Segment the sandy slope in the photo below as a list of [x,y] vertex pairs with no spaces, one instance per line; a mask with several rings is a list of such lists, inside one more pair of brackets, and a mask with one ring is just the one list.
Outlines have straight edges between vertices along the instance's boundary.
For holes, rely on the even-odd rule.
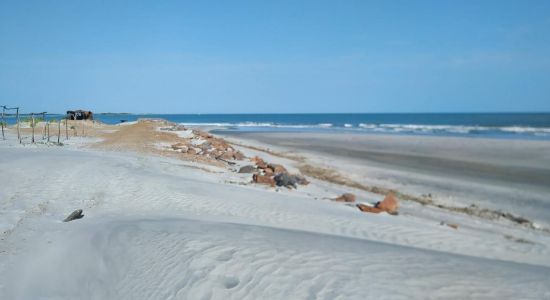
[[413,297],[441,299],[472,298],[543,298],[548,296],[548,268],[460,256],[369,241],[263,227],[179,218],[166,218],[113,220],[109,218],[93,219],[59,229],[63,234],[49,233],[35,241],[43,249],[18,258],[17,270],[8,270],[8,297],[31,299],[46,297],[105,299],[296,299],[406,299]]
[[310,163],[321,165],[340,171],[360,183],[396,189],[408,193],[418,195],[430,193],[437,202],[451,205],[466,206],[473,204],[493,209],[500,209],[518,214],[539,223],[550,226],[550,202],[548,196],[550,192],[550,142],[545,141],[442,137],[385,135],[307,133],[231,133],[240,140],[244,140],[249,144],[255,144],[306,157]]
[[[451,298],[504,298],[541,299],[550,297],[550,238],[546,234],[503,222],[495,222],[449,213],[405,202],[399,216],[363,214],[353,207],[325,200],[349,189],[313,180],[311,185],[295,191],[271,189],[248,184],[250,175],[234,173],[225,168],[201,165],[210,171],[198,170],[197,163],[124,152],[108,152],[71,147],[24,147],[2,144],[0,160],[0,224],[2,231],[0,243],[0,299],[74,298],[95,299],[280,299]],[[68,223],[59,222],[75,208],[84,208],[84,219]],[[439,224],[440,220],[459,223],[459,231]],[[354,190],[361,199],[376,200],[378,196]],[[517,242],[504,236],[523,237],[527,242]]]

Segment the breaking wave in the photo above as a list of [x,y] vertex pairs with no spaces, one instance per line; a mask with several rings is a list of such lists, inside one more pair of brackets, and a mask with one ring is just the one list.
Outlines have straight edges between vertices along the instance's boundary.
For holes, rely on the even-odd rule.
[[296,130],[325,131],[363,132],[368,133],[392,133],[411,134],[434,135],[502,135],[508,136],[513,135],[521,136],[550,137],[550,128],[546,127],[512,126],[477,126],[455,125],[434,125],[412,124],[380,124],[364,123],[354,124],[350,123],[336,124],[329,123],[307,124],[282,124],[270,122],[248,122],[226,123],[222,122],[218,123],[180,123],[181,125],[186,126],[218,127],[231,130],[267,130],[271,129],[276,130]]

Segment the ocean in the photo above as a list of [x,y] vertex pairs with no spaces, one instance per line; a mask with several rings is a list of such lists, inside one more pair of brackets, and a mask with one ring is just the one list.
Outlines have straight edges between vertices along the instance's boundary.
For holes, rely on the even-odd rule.
[[[303,131],[326,132],[348,132],[370,134],[442,135],[447,136],[542,139],[550,141],[550,113],[347,113],[343,114],[94,114],[95,119],[105,123],[112,124],[134,121],[141,118],[161,118],[184,125],[205,126],[219,127],[219,130],[242,131]],[[47,118],[61,118],[61,115],[48,115]],[[13,123],[13,118],[9,118],[9,123]]]

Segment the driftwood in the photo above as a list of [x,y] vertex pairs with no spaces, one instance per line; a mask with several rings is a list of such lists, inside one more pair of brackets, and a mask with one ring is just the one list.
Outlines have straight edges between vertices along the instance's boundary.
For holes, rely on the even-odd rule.
[[82,209],[78,209],[74,211],[62,221],[65,222],[69,222],[74,220],[83,218],[85,216],[81,213],[83,212]]

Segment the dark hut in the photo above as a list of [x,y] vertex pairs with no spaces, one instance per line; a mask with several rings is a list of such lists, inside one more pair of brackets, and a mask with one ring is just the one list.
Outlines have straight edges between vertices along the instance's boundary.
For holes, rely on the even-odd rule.
[[91,111],[77,110],[75,111],[67,111],[67,118],[70,120],[93,120],[93,114]]

